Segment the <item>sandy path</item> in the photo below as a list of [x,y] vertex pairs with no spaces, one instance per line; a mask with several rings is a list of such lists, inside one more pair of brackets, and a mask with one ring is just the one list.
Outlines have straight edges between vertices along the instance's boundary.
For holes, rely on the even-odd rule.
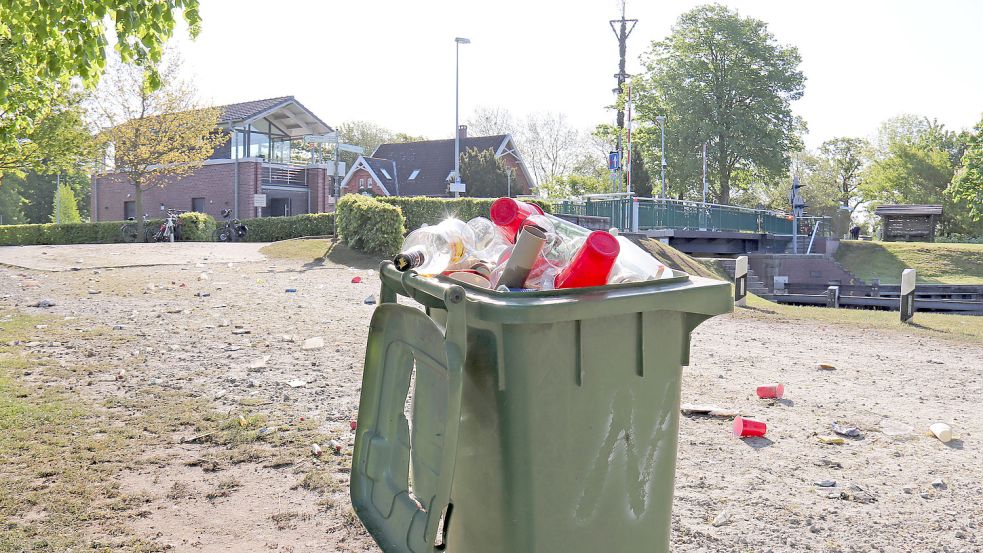
[[[673,551],[983,551],[981,492],[983,473],[979,444],[983,423],[977,412],[983,400],[983,344],[941,340],[894,331],[863,331],[806,321],[785,321],[757,312],[745,311],[707,321],[694,334],[691,365],[684,374],[683,401],[716,403],[758,416],[769,423],[768,440],[742,441],[730,435],[729,421],[682,417],[673,519]],[[133,394],[150,381],[214,398],[215,408],[227,413],[251,401],[253,411],[278,410],[317,419],[325,432],[346,436],[346,455],[350,454],[349,419],[356,413],[367,324],[373,308],[362,299],[378,292],[378,279],[367,267],[309,266],[289,260],[197,267],[193,264],[55,273],[0,268],[0,304],[38,313],[26,305],[48,297],[57,304],[44,312],[78,316],[94,325],[122,325],[128,343],[98,353],[106,363],[130,366],[124,393]],[[342,488],[332,495],[337,505],[329,510],[313,508],[311,491],[291,488],[293,469],[269,469],[245,464],[235,475],[243,489],[217,501],[167,499],[165,492],[180,478],[209,484],[199,468],[178,469],[188,452],[172,452],[160,466],[122,477],[126,486],[150,489],[152,504],[131,526],[178,551],[377,551],[368,537],[347,531],[347,474],[341,462],[335,475]],[[874,500],[833,499],[816,494],[814,482],[827,479],[859,485]],[[815,435],[828,435],[834,419],[859,426],[865,437],[840,446],[821,445]],[[950,421],[962,439],[947,446],[923,434],[928,424],[937,420]],[[787,401],[770,404],[754,398],[754,385],[771,381],[784,382]],[[915,428],[904,438],[889,437],[880,430],[885,417]],[[276,504],[297,515],[283,525],[269,518],[263,507]],[[311,336],[324,337],[325,348],[303,351],[299,343]],[[228,542],[229,528],[246,527],[250,530],[233,534],[259,538]],[[81,351],[76,348],[51,352],[70,363]],[[837,365],[836,371],[819,372],[813,366],[820,359]],[[85,391],[95,399],[114,391],[94,385]],[[263,369],[248,370],[249,362],[269,356]],[[148,362],[135,365],[133,350],[140,350]],[[285,383],[298,378],[309,384],[293,389]],[[232,334],[237,323],[250,334]],[[350,283],[357,274],[367,282]],[[160,446],[169,452],[173,441]]]

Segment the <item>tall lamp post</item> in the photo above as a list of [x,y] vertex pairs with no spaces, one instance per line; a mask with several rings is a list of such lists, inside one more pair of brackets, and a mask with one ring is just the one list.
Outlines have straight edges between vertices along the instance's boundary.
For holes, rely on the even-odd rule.
[[459,197],[461,187],[460,170],[460,139],[459,116],[459,48],[461,44],[470,44],[470,39],[461,37],[455,37],[456,49],[455,84],[455,132],[454,130],[455,142],[454,173],[454,181],[453,185],[454,197]]
[[667,196],[665,171],[667,166],[665,156],[665,116],[661,115],[655,117],[660,126],[661,132],[661,148],[660,152],[661,156],[661,196],[664,200]]

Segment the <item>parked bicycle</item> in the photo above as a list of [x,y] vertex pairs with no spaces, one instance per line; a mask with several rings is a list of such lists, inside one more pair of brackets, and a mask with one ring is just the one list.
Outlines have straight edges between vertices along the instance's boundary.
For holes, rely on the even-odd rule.
[[248,230],[245,224],[242,224],[238,218],[232,218],[232,209],[224,209],[221,216],[226,220],[218,226],[213,234],[213,240],[220,242],[232,242],[244,239]]
[[185,211],[168,209],[163,223],[157,228],[146,228],[146,242],[162,242],[166,241],[173,242],[180,239],[180,226],[178,216]]
[[[139,237],[139,226],[134,217],[128,217],[126,222],[120,228],[120,230],[123,242],[128,243],[136,242]],[[146,223],[147,216],[146,213],[143,217],[144,223]]]

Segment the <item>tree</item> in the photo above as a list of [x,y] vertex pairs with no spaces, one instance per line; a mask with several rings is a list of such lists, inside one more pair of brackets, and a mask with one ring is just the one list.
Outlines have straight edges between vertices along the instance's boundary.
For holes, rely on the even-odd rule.
[[[80,104],[81,97],[77,94],[61,94],[51,99],[54,104],[48,106],[35,122],[31,125],[30,130],[19,135],[13,143],[0,139],[0,177],[10,174],[22,174],[29,171],[44,172],[54,172],[76,170],[80,164],[92,156],[91,137],[85,125]],[[4,118],[0,114],[0,127]]]
[[640,147],[633,143],[630,162],[631,168],[631,184],[632,192],[641,197],[651,197],[653,190],[652,178],[647,169],[645,160]]
[[12,184],[0,185],[0,225],[22,224],[27,222],[22,210],[24,200],[18,192],[17,188]]
[[460,168],[462,181],[466,184],[468,195],[472,197],[484,197],[489,198],[502,197],[508,195],[508,169],[500,158],[496,158],[494,152],[490,149],[485,149],[480,151],[475,148],[468,148],[461,156]]
[[510,134],[517,138],[520,133],[520,128],[510,111],[504,108],[498,107],[479,106],[465,122],[470,135],[479,136],[505,134]]
[[870,144],[862,138],[838,137],[826,141],[819,148],[817,159],[821,178],[827,182],[836,192],[840,206],[852,213],[859,207],[863,200],[859,193],[862,177],[870,158]]
[[528,166],[530,166],[537,184],[559,176],[568,175],[577,164],[583,150],[583,137],[579,131],[569,126],[564,115],[555,112],[529,115],[521,135],[521,152]]
[[558,176],[541,183],[537,188],[537,192],[541,197],[553,199],[567,199],[584,195],[609,193],[613,191],[611,180],[599,176],[591,175],[570,174],[565,176]]
[[[30,137],[38,123],[46,120],[60,103],[58,99],[65,94],[71,81],[76,78],[86,85],[95,85],[106,65],[107,22],[116,35],[116,50],[124,61],[148,67],[147,82],[152,89],[160,85],[160,77],[154,66],[161,58],[164,43],[172,36],[176,22],[175,12],[182,9],[192,36],[196,36],[200,27],[198,0],[157,0],[150,2],[136,2],[132,0],[94,0],[82,2],[52,2],[18,1],[0,3],[0,97],[0,157],[22,158],[21,147],[31,145]],[[5,169],[0,161],[0,173]]]
[[49,218],[51,222],[57,222],[63,224],[81,222],[81,215],[80,215],[75,195],[71,187],[66,184],[61,184],[55,192],[53,203],[54,208]]
[[[202,108],[196,103],[193,86],[177,77],[179,61],[174,56],[161,68],[162,86],[156,89],[151,88],[146,70],[134,65],[116,64],[101,82],[94,108],[101,129],[97,141],[112,162],[115,171],[125,176],[133,187],[136,213],[142,213],[142,192],[153,187],[163,187],[199,168],[229,136],[216,128],[220,114],[218,108]],[[143,219],[138,217],[139,235],[143,234]]]
[[[961,160],[961,164],[951,184],[947,190],[947,194],[953,201],[963,205],[971,221],[975,223],[983,223],[983,118],[974,126],[974,132],[969,135],[965,152]],[[982,227],[977,229],[983,231]]]
[[77,169],[56,174],[47,174],[32,172],[22,175],[7,174],[3,179],[3,183],[0,189],[7,189],[18,196],[20,208],[26,222],[34,224],[47,223],[54,208],[53,201],[58,181],[70,187],[77,201],[80,216],[84,219],[88,219],[90,215],[90,207],[91,181],[89,177],[84,171]]
[[803,124],[793,116],[790,103],[803,95],[805,77],[799,69],[801,59],[796,47],[779,44],[762,21],[744,17],[720,5],[708,5],[696,8],[680,16],[669,37],[654,44],[643,57],[645,73],[634,85],[637,119],[650,122],[650,126],[639,133],[653,142],[653,135],[660,131],[655,116],[666,115],[667,161],[673,180],[687,189],[702,188],[700,152],[705,141],[709,144],[709,167],[714,199],[726,205],[732,198],[732,176],[742,170],[773,177],[786,175],[790,153],[801,148],[798,134]]

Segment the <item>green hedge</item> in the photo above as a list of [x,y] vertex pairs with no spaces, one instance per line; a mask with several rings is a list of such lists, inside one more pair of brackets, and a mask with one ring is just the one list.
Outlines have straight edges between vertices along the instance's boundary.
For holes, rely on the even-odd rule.
[[[108,222],[61,224],[50,223],[44,224],[9,225],[0,226],[0,245],[45,245],[99,243],[113,243],[122,241],[121,228],[124,222],[120,221]],[[163,220],[156,219],[147,221],[147,227],[160,225]]]
[[[496,199],[484,198],[459,198],[455,199],[416,197],[380,197],[379,201],[392,205],[398,206],[406,220],[406,225],[409,230],[414,230],[426,224],[434,224],[450,216],[466,221],[479,216],[488,218],[490,206]],[[542,200],[522,200],[538,204],[548,213],[553,212],[552,203]]]
[[269,242],[307,236],[315,236],[332,235],[335,231],[335,213],[317,213],[283,217],[269,217],[241,220],[249,229],[244,240],[252,242]]
[[214,218],[206,214],[195,212],[187,212],[179,215],[180,233],[180,239],[183,241],[211,241],[213,233],[216,227],[216,222]]
[[357,194],[348,194],[341,198],[337,206],[338,236],[351,248],[384,255],[388,257],[397,254],[401,246],[405,229],[405,220],[399,207],[382,202],[374,198]]

